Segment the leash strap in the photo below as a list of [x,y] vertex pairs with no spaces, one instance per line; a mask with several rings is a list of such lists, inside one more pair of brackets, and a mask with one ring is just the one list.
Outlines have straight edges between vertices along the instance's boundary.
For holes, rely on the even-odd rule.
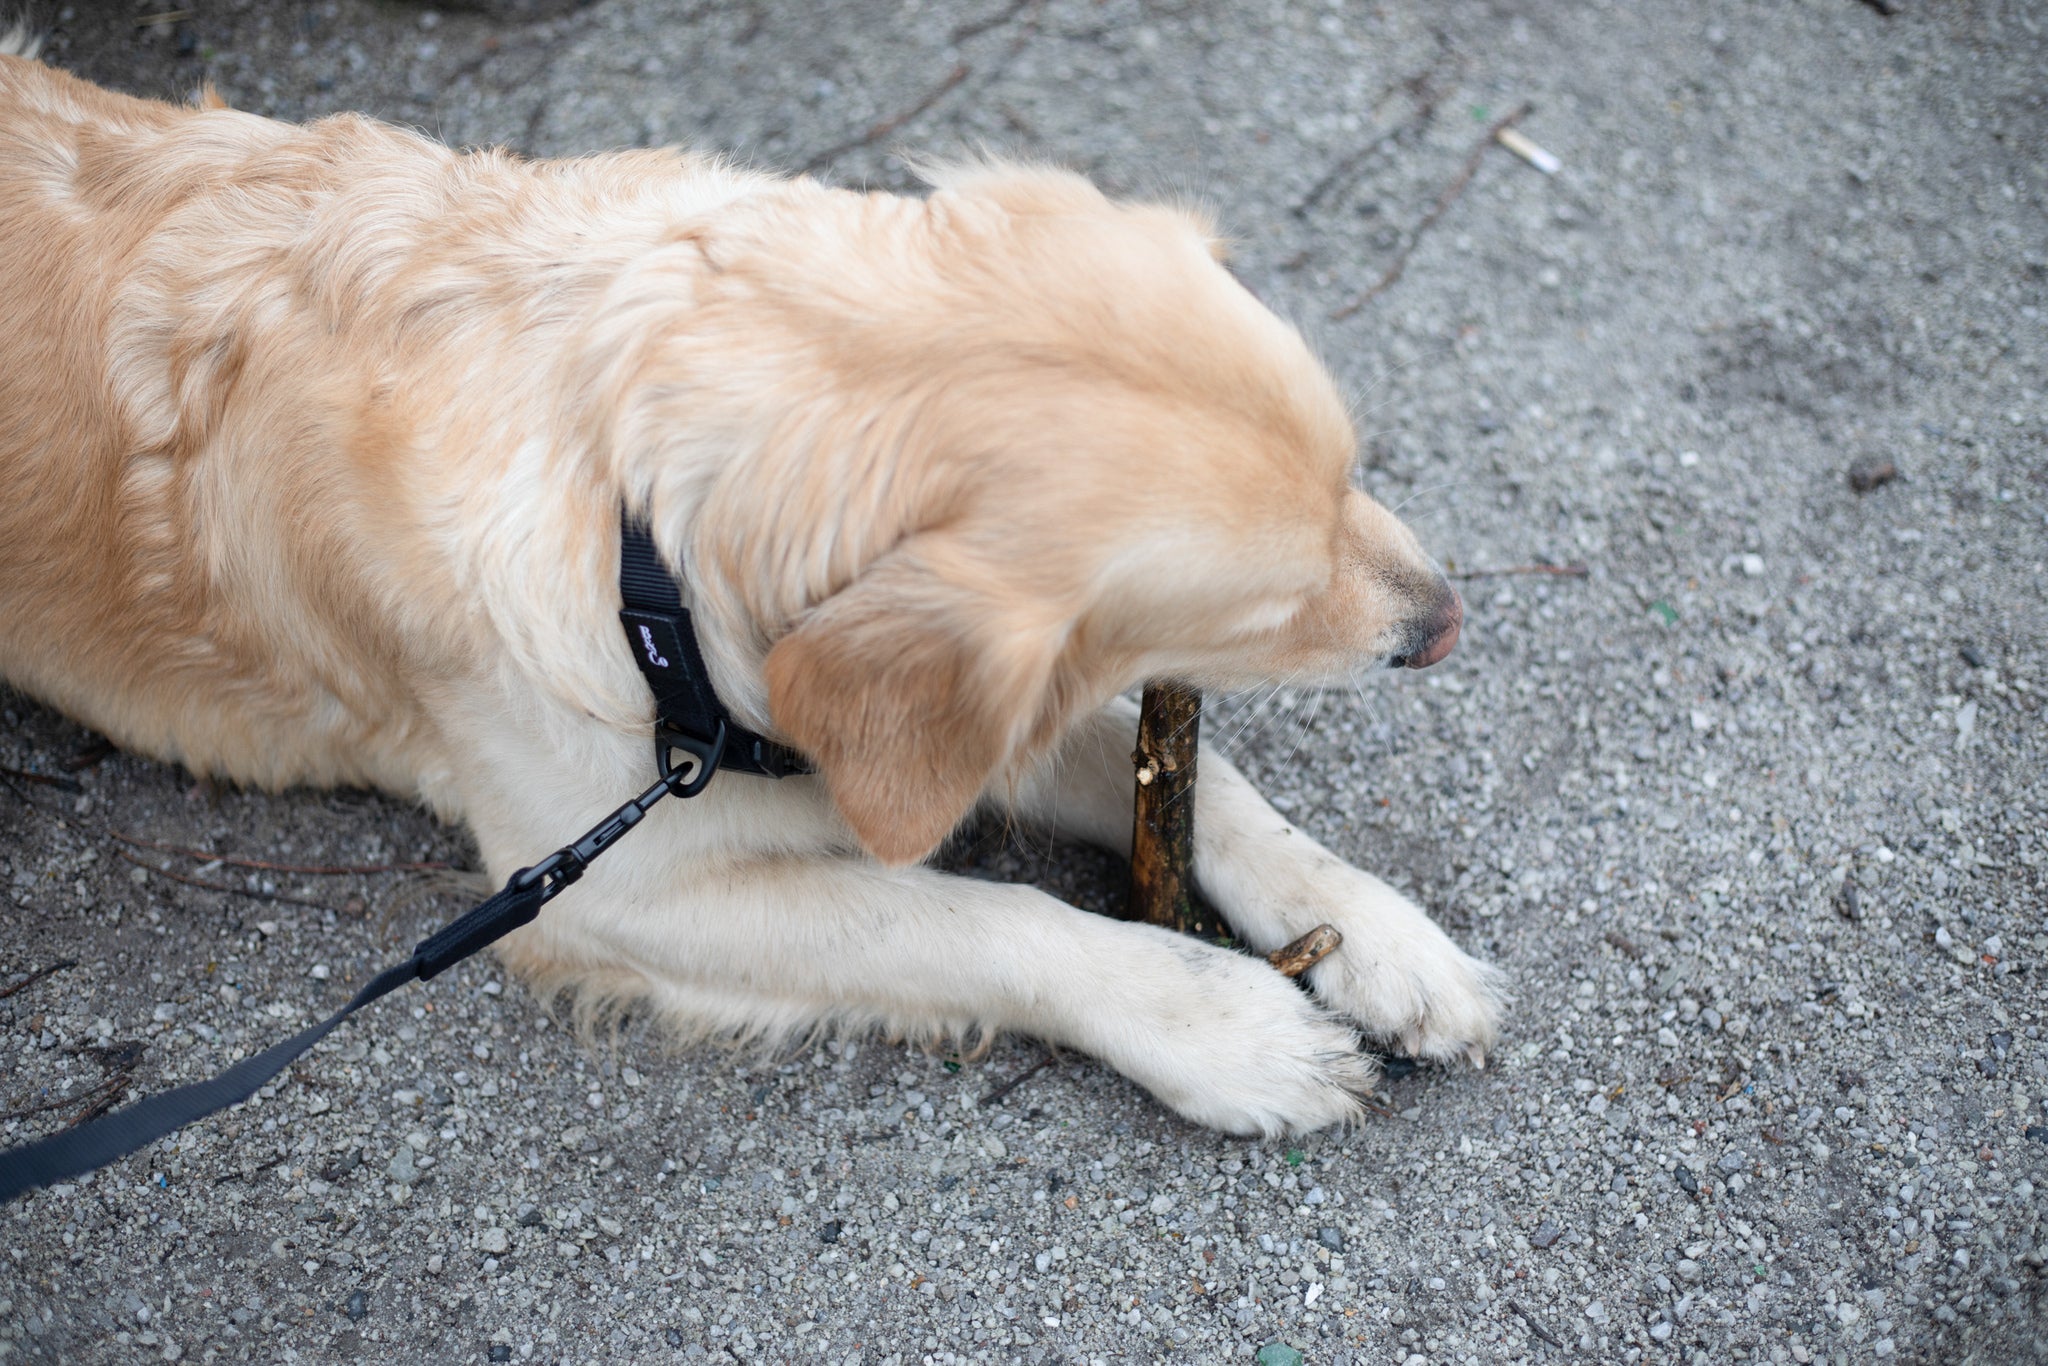
[[329,1018],[210,1079],[153,1095],[127,1108],[0,1154],[0,1204],[28,1191],[89,1172],[140,1149],[202,1117],[243,1101],[358,1009],[418,977],[418,962],[410,960],[384,970],[363,987],[350,1002]]
[[657,747],[666,765],[666,746],[680,736],[703,744],[722,727],[727,735],[724,768],[772,778],[811,772],[802,756],[782,745],[737,725],[715,693],[700,653],[689,611],[682,605],[680,587],[661,560],[647,528],[622,510],[620,567],[621,619],[633,657],[655,695],[657,706]]
[[245,1100],[359,1009],[406,984],[431,977],[477,949],[533,919],[549,893],[545,880],[521,886],[521,872],[501,891],[421,943],[407,961],[388,967],[364,985],[346,1005],[323,1021],[209,1079],[163,1092],[90,1122],[0,1154],[0,1204],[33,1189],[87,1173],[142,1148],[200,1118]]
[[698,762],[688,768],[673,767],[667,746],[662,751],[662,777],[653,786],[539,864],[516,873],[499,892],[416,945],[411,957],[378,973],[336,1014],[210,1079],[159,1093],[94,1121],[0,1153],[0,1204],[28,1191],[89,1172],[144,1147],[186,1125],[246,1099],[362,1007],[415,980],[427,980],[536,918],[541,906],[579,878],[591,862],[631,829],[666,795],[693,796],[702,791],[724,758],[724,733],[720,727],[708,743],[675,741]]
[[[539,864],[519,871],[496,894],[416,945],[411,958],[381,971],[333,1016],[205,1081],[181,1086],[74,1128],[0,1153],[0,1204],[32,1190],[92,1171],[217,1111],[245,1100],[358,1010],[411,981],[425,981],[536,918],[541,906],[582,876],[587,866],[636,825],[664,796],[695,797],[722,767],[774,778],[811,771],[797,753],[734,724],[712,689],[678,585],[663,565],[646,530],[622,513],[621,616],[633,653],[657,698],[656,749],[658,782]],[[695,763],[678,766],[673,758],[679,749]]]

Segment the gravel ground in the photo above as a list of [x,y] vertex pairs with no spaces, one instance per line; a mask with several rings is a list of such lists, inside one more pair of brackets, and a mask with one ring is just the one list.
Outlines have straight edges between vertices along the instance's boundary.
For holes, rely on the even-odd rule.
[[[146,24],[150,1],[62,11],[51,60],[121,88],[173,95],[210,77],[234,105],[293,119],[359,107],[448,137],[552,154],[679,139],[850,182],[907,183],[891,149],[991,144],[1076,164],[1118,190],[1200,194],[1235,233],[1246,279],[1311,333],[1359,400],[1369,483],[1458,571],[1583,561],[1590,575],[1473,578],[1462,649],[1429,673],[1372,679],[1360,695],[1224,701],[1210,728],[1320,839],[1408,887],[1512,978],[1517,1004],[1495,1067],[1398,1077],[1367,1128],[1276,1147],[1190,1129],[1102,1067],[1012,1040],[967,1063],[862,1041],[768,1061],[668,1050],[637,1027],[588,1047],[484,962],[376,1007],[253,1103],[90,1179],[0,1209],[0,1360],[1033,1362],[2043,1361],[2043,1208],[2048,1189],[2048,758],[2042,710],[2048,691],[2048,236],[2043,11],[2024,0],[1274,6],[1127,0],[785,5],[609,0],[550,19],[354,3],[187,2],[187,19]],[[62,779],[0,789],[0,987],[73,959],[0,1000],[0,1138],[46,1133],[104,1097],[199,1076],[297,1026],[462,904],[430,875],[317,876],[210,863],[119,842],[113,832],[284,863],[466,861],[466,841],[400,802],[360,793],[239,794],[115,753],[42,707],[5,695],[0,764]],[[1024,849],[990,833],[963,846],[959,866],[1105,906],[1118,870],[1086,849]],[[1494,147],[1431,228],[1415,233],[1493,121],[1528,100],[1521,129],[1564,162],[1550,178]],[[1414,243],[1403,277],[1348,317],[1332,319]],[[1849,472],[1879,460],[1899,477],[1858,492]]]

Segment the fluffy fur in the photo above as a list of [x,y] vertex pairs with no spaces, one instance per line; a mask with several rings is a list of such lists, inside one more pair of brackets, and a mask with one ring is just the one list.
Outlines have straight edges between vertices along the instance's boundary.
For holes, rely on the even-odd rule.
[[0,59],[0,676],[132,749],[247,784],[375,784],[469,825],[494,879],[560,843],[648,780],[651,699],[619,636],[615,582],[618,508],[639,510],[688,584],[715,686],[741,720],[814,756],[819,776],[774,782],[723,774],[695,802],[670,802],[501,953],[538,985],[653,1003],[687,1033],[779,1039],[829,1025],[931,1038],[1015,1028],[1096,1054],[1192,1120],[1238,1132],[1302,1131],[1355,1117],[1375,1075],[1358,1030],[1430,1058],[1480,1057],[1496,1031],[1490,977],[1406,899],[1291,828],[1219,754],[1203,756],[1196,877],[1245,943],[1265,951],[1324,921],[1347,941],[1300,989],[1255,958],[1069,908],[1035,889],[947,877],[920,862],[979,803],[1122,850],[1127,845],[1133,710],[1119,695],[1153,675],[1231,689],[1271,679],[1338,681],[1391,656],[1433,661],[1455,636],[1457,599],[1402,525],[1347,483],[1355,444],[1342,402],[1302,341],[1229,277],[1206,225],[1179,208],[1113,203],[1076,175],[1002,164],[942,171],[925,200],[833,189],[660,150],[543,163],[451,149],[358,116],[293,126],[218,107],[181,108],[114,95],[22,59]]

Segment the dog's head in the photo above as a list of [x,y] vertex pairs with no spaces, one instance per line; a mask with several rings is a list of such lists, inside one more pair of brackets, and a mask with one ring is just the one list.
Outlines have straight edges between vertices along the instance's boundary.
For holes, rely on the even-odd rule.
[[1456,594],[1396,518],[1350,485],[1356,442],[1343,401],[1302,339],[1255,300],[1222,266],[1211,229],[1184,209],[1113,203],[1080,177],[1047,170],[983,166],[941,174],[928,201],[841,194],[835,214],[772,215],[702,247],[711,270],[704,317],[729,307],[725,364],[751,371],[764,426],[748,440],[759,457],[731,470],[708,499],[699,563],[745,597],[764,646],[768,711],[777,730],[815,759],[840,810],[869,851],[892,863],[922,858],[951,831],[991,782],[1044,752],[1071,719],[1146,678],[1170,676],[1219,690],[1269,681],[1338,682],[1375,663],[1430,664],[1450,650],[1462,611]]

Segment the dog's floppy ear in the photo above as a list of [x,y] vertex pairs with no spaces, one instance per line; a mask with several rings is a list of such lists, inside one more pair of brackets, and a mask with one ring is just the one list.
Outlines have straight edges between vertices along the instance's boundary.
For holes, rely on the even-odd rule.
[[770,651],[765,667],[771,713],[777,727],[817,764],[839,810],[868,850],[887,864],[910,864],[929,854],[967,814],[989,780],[1034,730],[1048,699],[1050,678],[1065,637],[1065,623],[1023,597],[966,585],[925,554],[914,539],[877,561],[853,584],[811,611]]

